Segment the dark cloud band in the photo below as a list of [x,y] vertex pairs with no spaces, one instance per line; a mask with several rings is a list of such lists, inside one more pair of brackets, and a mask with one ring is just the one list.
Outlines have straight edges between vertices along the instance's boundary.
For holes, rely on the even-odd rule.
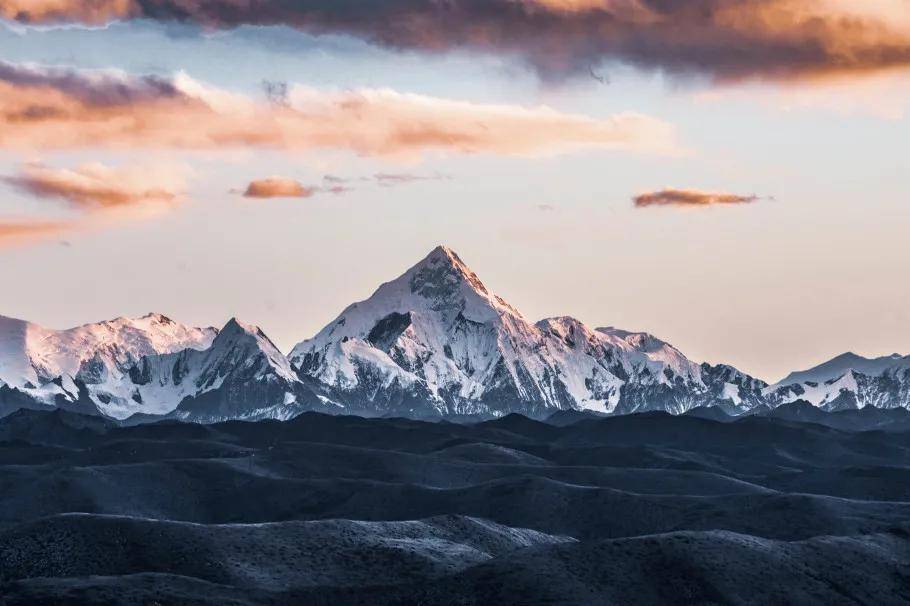
[[116,18],[137,18],[194,24],[207,28],[223,29],[247,25],[283,25],[314,34],[346,34],[386,47],[434,52],[461,49],[517,55],[548,79],[589,72],[591,64],[615,60],[640,67],[676,73],[697,73],[727,80],[754,77],[784,78],[833,73],[858,72],[910,65],[910,32],[893,25],[888,12],[901,9],[852,5],[842,0],[69,0],[11,0],[10,7],[0,9],[0,15],[26,23],[74,21],[96,23]]

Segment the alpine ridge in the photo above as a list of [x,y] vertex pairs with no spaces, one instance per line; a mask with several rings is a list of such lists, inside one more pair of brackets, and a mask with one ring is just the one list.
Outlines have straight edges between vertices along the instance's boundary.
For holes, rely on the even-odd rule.
[[849,353],[772,385],[724,364],[695,363],[673,346],[652,335],[610,327],[592,328],[569,316],[532,321],[491,291],[451,248],[440,246],[397,278],[381,285],[368,299],[351,305],[313,337],[298,343],[286,357],[259,328],[232,318],[222,329],[188,327],[159,314],[112,320],[65,330],[53,330],[0,315],[0,417],[21,408],[59,408],[135,422],[165,418],[211,423],[232,419],[289,419],[305,411],[419,418],[497,417],[516,412],[541,419],[566,409],[613,415],[662,410],[676,415],[712,407],[729,416],[760,413],[800,400],[830,412],[862,408],[910,408],[910,356],[893,355],[872,360]]
[[518,412],[538,417],[560,409],[591,410],[607,414],[659,410],[681,413],[696,406],[720,404],[738,412],[755,403],[763,384],[735,370],[696,365],[673,347],[652,336],[609,328],[593,330],[571,317],[551,318],[533,324],[502,298],[494,295],[454,251],[440,246],[398,278],[381,286],[369,299],[349,306],[340,316],[311,339],[296,345],[289,358],[300,377],[333,401],[350,410],[426,416],[437,415],[499,415]]
[[859,409],[869,407],[885,409],[910,408],[910,357],[897,354],[871,359],[849,352],[808,370],[792,373],[778,383],[763,390],[765,398],[771,406],[802,400],[829,412]]

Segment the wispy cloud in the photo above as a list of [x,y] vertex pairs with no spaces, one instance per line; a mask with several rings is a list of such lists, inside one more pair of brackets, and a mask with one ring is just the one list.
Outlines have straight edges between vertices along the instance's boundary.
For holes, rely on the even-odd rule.
[[235,0],[8,0],[0,6],[0,16],[30,24],[77,23],[96,25],[115,19],[149,19],[196,24],[205,28],[232,28],[242,25],[284,25],[317,35],[329,33],[351,35],[381,46],[437,52],[461,49],[518,56],[548,79],[587,73],[591,65],[605,61],[619,61],[639,67],[675,73],[701,73],[726,81],[751,77],[788,78],[835,73],[854,73],[910,64],[910,21],[906,0],[683,0],[462,0],[442,2],[399,0],[361,2],[322,0],[239,2]]
[[700,207],[715,205],[744,204],[755,202],[761,198],[755,195],[745,195],[717,192],[709,192],[687,189],[665,189],[658,191],[642,193],[633,198],[634,205],[639,208],[655,206],[677,206]]
[[58,222],[34,220],[32,221],[18,221],[12,222],[0,221],[0,247],[22,244],[58,235],[69,229],[73,226],[66,222]]
[[432,174],[428,175],[415,173],[396,173],[380,172],[369,176],[351,177],[345,177],[328,174],[323,176],[323,182],[327,185],[342,186],[346,187],[351,184],[356,183],[366,184],[370,183],[378,185],[382,187],[393,187],[418,182],[443,181],[451,179],[451,176],[439,173]]
[[[170,188],[163,186],[160,171],[150,171],[146,168],[114,168],[95,163],[83,165],[75,169],[61,169],[38,164],[27,164],[19,174],[5,177],[3,181],[19,190],[40,198],[51,198],[63,200],[83,210],[95,210],[112,207],[146,203],[172,203],[177,196],[176,187]],[[173,176],[164,180],[171,180],[173,185]]]
[[185,170],[181,167],[162,166],[112,167],[97,163],[85,164],[72,169],[53,167],[38,163],[23,165],[17,174],[0,177],[0,181],[21,192],[39,199],[59,202],[72,211],[66,220],[51,220],[39,214],[20,221],[0,221],[0,240],[6,245],[24,243],[72,231],[135,220],[155,215],[175,207],[182,191]]
[[674,127],[658,119],[631,112],[600,118],[560,112],[550,108],[472,103],[378,89],[351,91],[324,91],[297,85],[289,86],[286,105],[246,96],[208,86],[181,74],[170,80],[105,71],[86,72],[69,69],[0,63],[0,116],[5,124],[0,133],[0,148],[52,150],[78,148],[172,148],[190,150],[215,150],[261,148],[290,151],[337,148],[362,155],[415,158],[427,153],[520,155],[551,155],[585,149],[611,149],[669,153],[678,152]]
[[424,175],[408,173],[376,173],[372,178],[375,182],[384,187],[388,187],[424,181],[438,181],[447,180],[449,177],[440,174],[430,175]]

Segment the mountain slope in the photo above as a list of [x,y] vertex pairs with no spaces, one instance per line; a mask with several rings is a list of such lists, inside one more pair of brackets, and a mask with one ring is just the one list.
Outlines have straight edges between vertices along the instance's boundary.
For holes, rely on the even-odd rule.
[[452,250],[440,246],[401,276],[383,285],[368,299],[349,307],[313,338],[298,344],[288,357],[299,375],[331,399],[355,411],[420,415],[524,413],[539,416],[561,409],[585,409],[603,412],[631,412],[656,409],[679,413],[693,407],[726,401],[731,410],[751,406],[764,384],[730,368],[700,367],[668,344],[644,333],[631,333],[612,328],[592,330],[573,318],[551,318],[532,324],[503,299],[492,293]]

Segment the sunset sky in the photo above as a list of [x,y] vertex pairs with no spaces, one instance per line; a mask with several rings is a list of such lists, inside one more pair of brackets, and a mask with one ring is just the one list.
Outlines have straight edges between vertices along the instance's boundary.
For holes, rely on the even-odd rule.
[[868,356],[910,352],[910,0],[384,0],[0,0],[0,313],[57,328],[154,310],[190,324],[220,325],[233,315],[258,325],[285,351],[443,243],[454,249],[492,289],[532,319],[569,314],[591,325],[650,331],[698,361],[724,362],[771,381],[849,350]]

